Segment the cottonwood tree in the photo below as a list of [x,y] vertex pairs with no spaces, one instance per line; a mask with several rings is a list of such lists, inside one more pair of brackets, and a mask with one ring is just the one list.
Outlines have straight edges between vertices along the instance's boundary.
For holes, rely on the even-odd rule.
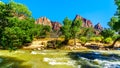
[[35,22],[31,15],[29,10],[25,5],[11,1],[12,2],[6,3],[0,3],[0,41],[1,39],[0,44],[4,49],[14,49],[18,48],[27,43],[30,43],[32,40],[34,36],[34,29],[33,29],[35,25],[34,22]]
[[[117,5],[117,12],[116,12],[114,17],[112,17],[109,23],[108,23],[110,27],[114,30],[120,35],[120,0],[115,0],[115,4]],[[120,36],[116,39],[115,39],[113,43],[110,47],[113,48],[115,44],[120,38]]]
[[69,39],[73,38],[74,40],[74,45],[76,45],[76,40],[77,36],[80,32],[80,29],[82,24],[82,20],[81,19],[77,20],[74,20],[73,22],[66,17],[63,22],[63,25],[61,29],[62,31],[62,33],[65,37],[65,41],[63,41],[67,44],[69,40]]
[[112,38],[114,36],[115,32],[115,31],[109,28],[104,29],[103,32],[102,30],[100,34],[104,37],[105,40],[107,38],[110,37]]
[[63,22],[63,26],[61,28],[62,33],[65,37],[65,40],[64,42],[66,45],[71,37],[71,27],[72,21],[66,17]]
[[73,21],[72,25],[71,26],[71,33],[74,40],[74,45],[76,45],[76,38],[80,31],[81,26],[82,24],[82,20],[80,19],[78,20]]

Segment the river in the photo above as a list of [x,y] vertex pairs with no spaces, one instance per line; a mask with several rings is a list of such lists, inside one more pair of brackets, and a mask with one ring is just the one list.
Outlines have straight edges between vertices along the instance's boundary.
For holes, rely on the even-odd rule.
[[43,50],[39,51],[31,50],[19,50],[10,52],[7,50],[0,50],[0,68],[120,68],[120,51],[118,50],[105,51],[99,50],[71,50],[73,51],[65,50]]

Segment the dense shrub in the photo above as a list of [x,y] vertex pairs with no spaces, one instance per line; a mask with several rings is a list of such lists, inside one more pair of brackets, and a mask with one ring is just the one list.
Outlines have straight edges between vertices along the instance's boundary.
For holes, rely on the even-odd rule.
[[95,37],[91,37],[90,40],[91,41],[95,41],[96,40]]
[[98,42],[102,41],[102,38],[100,37],[95,37],[95,41]]
[[83,45],[88,41],[86,37],[80,37],[80,41],[82,45],[83,43]]
[[109,37],[103,40],[105,41],[103,42],[108,43],[112,43],[112,38]]
[[0,46],[4,49],[16,49],[21,47],[26,44],[31,43],[31,41],[32,41],[34,37],[45,36],[46,36],[48,31],[49,33],[51,28],[48,26],[43,26],[35,24],[35,20],[32,17],[31,13],[28,8],[24,5],[19,3],[16,3],[12,1],[11,1],[8,3],[0,4]]
[[119,36],[120,35],[115,35],[113,36],[112,37],[113,41],[114,40],[118,38]]
[[101,33],[101,35],[105,38],[111,37],[114,36],[115,32],[114,30],[107,28],[109,29],[104,29]]
[[54,49],[62,47],[64,45],[60,45],[62,44],[62,41],[60,40],[50,40],[52,41],[48,41],[47,44],[47,48],[53,48]]

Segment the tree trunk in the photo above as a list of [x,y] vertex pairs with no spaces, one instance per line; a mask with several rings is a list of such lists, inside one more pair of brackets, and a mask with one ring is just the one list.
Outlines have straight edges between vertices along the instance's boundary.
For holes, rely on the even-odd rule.
[[119,37],[116,39],[115,40],[111,46],[110,47],[110,48],[114,48],[115,43],[120,39],[120,37]]
[[69,40],[67,39],[65,39],[63,43],[66,45],[67,45]]
[[76,45],[76,38],[74,38],[74,45]]
[[76,34],[74,37],[74,45],[76,45]]

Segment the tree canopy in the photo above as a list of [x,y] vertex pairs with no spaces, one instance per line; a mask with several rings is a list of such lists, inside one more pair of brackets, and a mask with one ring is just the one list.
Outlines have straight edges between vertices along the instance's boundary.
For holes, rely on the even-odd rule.
[[8,3],[1,3],[0,1],[0,46],[4,49],[16,49],[21,47],[26,44],[31,42],[35,36],[36,37],[43,35],[46,35],[47,32],[50,32],[50,28],[49,26],[45,26],[37,25],[35,24],[35,20],[32,16],[30,11],[25,5],[11,1]]
[[82,24],[82,22],[83,21],[79,20],[72,21],[66,17],[63,22],[64,25],[63,25],[61,29],[62,29],[62,33],[65,37],[65,43],[68,44],[66,43],[70,40],[68,39],[74,38],[74,45],[76,45],[76,38],[79,32],[80,32],[80,28]]
[[[117,10],[114,16],[113,16],[108,24],[111,28],[111,29],[115,30],[119,35],[120,33],[120,25],[119,27],[120,23],[120,0],[114,0],[116,5],[117,5]],[[115,44],[120,38],[120,36],[118,36],[118,37],[113,43],[111,46],[113,48]]]

